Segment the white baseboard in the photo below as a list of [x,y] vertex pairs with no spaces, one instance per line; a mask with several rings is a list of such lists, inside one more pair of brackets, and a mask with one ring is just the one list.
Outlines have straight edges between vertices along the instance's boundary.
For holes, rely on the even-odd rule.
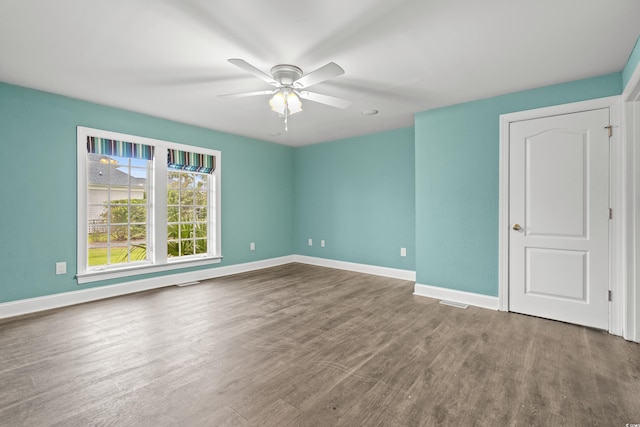
[[487,296],[485,295],[450,289],[415,283],[414,295],[466,304],[483,308],[494,310],[498,310],[498,297]]
[[282,257],[208,269],[168,275],[105,286],[84,289],[39,297],[20,300],[4,303],[0,303],[0,318],[4,318],[26,314],[113,297],[143,291],[185,283],[203,280],[262,269],[277,266],[294,262],[294,255]]
[[208,269],[173,274],[138,280],[113,285],[101,286],[39,297],[25,299],[3,303],[0,303],[0,319],[78,304],[159,288],[231,275],[282,265],[294,262],[352,271],[404,280],[415,281],[416,275],[415,271],[397,269],[297,255],[291,255],[282,257]]
[[295,262],[350,271],[387,277],[411,281],[416,281],[416,275],[415,271],[390,268],[371,265],[354,263],[321,258],[312,257],[300,255],[295,255],[294,258]]

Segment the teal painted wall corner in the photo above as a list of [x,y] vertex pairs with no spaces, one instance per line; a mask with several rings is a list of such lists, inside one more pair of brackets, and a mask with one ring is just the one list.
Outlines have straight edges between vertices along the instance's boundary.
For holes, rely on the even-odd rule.
[[[415,267],[414,142],[414,131],[412,127],[359,137],[296,148],[294,173],[295,185],[295,248],[297,254],[330,259],[413,271]],[[407,248],[407,257],[400,257],[401,246]],[[313,246],[306,245],[309,238],[313,239]],[[320,240],[325,240],[326,244],[324,248],[320,246]]]
[[[0,242],[0,303],[162,275],[140,275],[123,280],[112,280],[79,286],[74,278],[77,259],[76,238],[76,126],[85,126],[215,149],[222,151],[222,241],[223,261],[215,267],[291,255],[293,250],[293,148],[223,133],[21,87],[0,83],[0,182],[2,238]],[[67,261],[67,275],[55,275],[56,261]],[[250,241],[256,242],[256,251],[249,251]],[[208,268],[198,267],[179,271]]]
[[621,94],[622,85],[621,72],[608,75],[500,96],[419,113],[415,115],[416,227],[416,271],[417,283],[494,296],[498,296],[499,118],[501,114]]

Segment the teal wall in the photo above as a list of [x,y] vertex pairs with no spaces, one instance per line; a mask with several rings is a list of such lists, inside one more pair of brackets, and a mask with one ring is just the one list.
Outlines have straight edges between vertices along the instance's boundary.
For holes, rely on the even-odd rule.
[[[223,266],[295,254],[416,271],[418,283],[496,296],[498,292],[498,194],[499,114],[619,94],[622,90],[623,72],[594,78],[521,92],[418,113],[413,127],[297,148],[293,148],[219,132],[15,86],[0,83],[0,303],[132,280],[127,278],[78,286],[74,276],[76,267],[76,126],[80,125],[215,149],[222,151],[222,236],[223,262],[212,267],[189,268],[183,271]],[[624,72],[630,75],[640,59],[637,45]],[[67,261],[67,275],[54,275],[56,261]],[[250,241],[256,242],[257,251],[248,251]],[[400,257],[400,247],[407,247],[407,257]],[[314,246],[307,246],[307,238],[313,238]],[[320,239],[326,240],[326,247],[320,247]],[[155,275],[139,275],[136,280]]]
[[[415,251],[414,162],[414,132],[412,127],[375,134],[297,148],[295,154],[295,248],[297,254],[365,264],[410,270],[414,270]],[[407,257],[400,257],[400,247],[407,247]],[[313,238],[313,247],[307,245],[307,238]],[[320,239],[326,240],[326,247],[320,247]]]
[[640,38],[638,38],[634,48],[631,53],[627,63],[622,72],[622,89],[624,90],[635,70],[640,64]]
[[477,293],[492,296],[498,296],[498,223],[499,175],[499,115],[507,113],[621,94],[621,73],[614,74],[536,89],[418,113],[415,117],[416,225],[416,267],[417,283]]
[[[215,149],[222,151],[222,240],[223,262],[215,267],[289,255],[293,253],[293,148],[218,132],[33,90],[0,83],[0,303],[119,282],[115,280],[79,286],[74,278],[76,270],[76,125],[85,126]],[[54,273],[56,261],[66,261],[68,274],[57,277]],[[256,242],[256,252],[249,251],[250,241]],[[134,279],[150,276],[141,274]]]

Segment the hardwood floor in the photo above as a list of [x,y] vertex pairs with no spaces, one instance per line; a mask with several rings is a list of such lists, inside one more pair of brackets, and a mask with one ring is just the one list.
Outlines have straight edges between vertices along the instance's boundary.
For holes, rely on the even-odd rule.
[[0,321],[0,425],[5,426],[130,426],[311,426],[528,425],[593,425],[620,426],[640,422],[640,345],[595,330],[527,316],[470,307],[466,310],[439,304],[436,300],[413,296],[411,282],[299,264],[288,265],[204,282],[190,287],[172,287]]

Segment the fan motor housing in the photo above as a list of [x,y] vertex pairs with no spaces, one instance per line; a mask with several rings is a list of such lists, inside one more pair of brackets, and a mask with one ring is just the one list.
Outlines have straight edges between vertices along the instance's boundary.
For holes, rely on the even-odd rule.
[[286,64],[280,64],[271,68],[271,73],[273,78],[279,83],[284,86],[290,86],[303,75],[303,71],[298,67],[292,65]]

